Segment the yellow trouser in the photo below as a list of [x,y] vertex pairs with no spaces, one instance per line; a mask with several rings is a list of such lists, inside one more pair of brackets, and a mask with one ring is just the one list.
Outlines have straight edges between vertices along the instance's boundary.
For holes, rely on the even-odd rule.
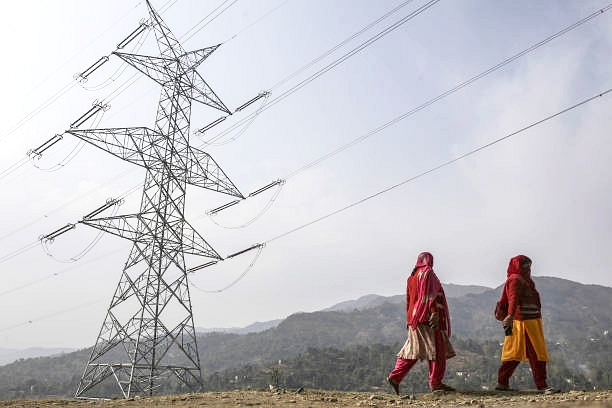
[[540,317],[539,319],[519,320],[514,320],[513,324],[512,335],[505,337],[501,356],[501,361],[528,361],[526,353],[526,335],[527,335],[536,353],[538,361],[549,361],[549,358],[544,337],[542,321]]

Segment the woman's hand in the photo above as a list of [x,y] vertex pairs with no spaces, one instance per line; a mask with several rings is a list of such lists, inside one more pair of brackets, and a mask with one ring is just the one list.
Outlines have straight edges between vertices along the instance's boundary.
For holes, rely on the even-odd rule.
[[438,312],[432,312],[429,318],[429,326],[434,329],[440,328],[439,327],[439,316]]

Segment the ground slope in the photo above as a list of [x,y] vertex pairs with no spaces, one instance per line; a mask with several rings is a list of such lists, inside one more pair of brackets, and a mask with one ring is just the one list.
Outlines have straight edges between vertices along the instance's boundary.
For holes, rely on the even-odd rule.
[[565,408],[581,407],[608,408],[612,407],[612,390],[586,392],[576,391],[547,395],[529,392],[504,393],[482,392],[435,393],[416,396],[397,396],[387,393],[366,393],[305,390],[295,391],[239,391],[161,396],[160,397],[88,401],[84,400],[24,400],[0,401],[0,407],[31,408],[54,408],[61,406],[70,408],[93,407],[111,408],[116,407],[189,407],[202,406],[214,408],[227,407],[297,407],[301,408],[312,407],[330,408],[335,407],[387,407],[398,406],[447,408],[454,407],[503,408],[525,407],[542,408],[556,407]]

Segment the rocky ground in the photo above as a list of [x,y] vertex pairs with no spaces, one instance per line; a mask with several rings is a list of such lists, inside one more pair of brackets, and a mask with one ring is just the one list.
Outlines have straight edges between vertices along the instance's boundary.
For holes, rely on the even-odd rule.
[[86,407],[179,407],[291,407],[391,407],[395,406],[448,408],[465,407],[492,408],[521,407],[545,408],[550,407],[595,407],[612,407],[612,390],[583,392],[575,391],[546,395],[526,391],[509,393],[475,392],[436,393],[414,396],[397,396],[385,393],[341,392],[314,390],[280,390],[275,391],[246,391],[216,392],[140,398],[104,400],[66,400],[60,399],[0,401],[0,407],[33,408],[65,407],[69,408]]

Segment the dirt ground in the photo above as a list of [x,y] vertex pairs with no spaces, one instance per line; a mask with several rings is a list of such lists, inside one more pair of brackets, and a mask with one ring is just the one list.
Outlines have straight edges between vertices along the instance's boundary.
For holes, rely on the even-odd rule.
[[434,393],[415,396],[403,396],[399,397],[389,393],[346,392],[311,390],[246,391],[216,392],[127,399],[99,400],[53,399],[0,401],[0,407],[33,408],[49,408],[65,407],[69,408],[86,407],[199,407],[297,407],[301,408],[310,407],[391,407],[395,406],[453,408],[462,407],[495,408],[510,407],[532,407],[536,408],[559,407],[608,407],[612,408],[612,390],[587,392],[575,391],[546,395],[526,391],[507,393],[483,392]]

